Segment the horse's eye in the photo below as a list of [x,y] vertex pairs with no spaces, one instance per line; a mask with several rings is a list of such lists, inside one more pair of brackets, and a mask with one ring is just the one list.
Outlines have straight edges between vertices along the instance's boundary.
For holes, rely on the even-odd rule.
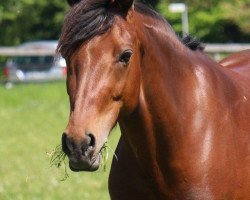
[[119,59],[119,63],[120,62],[123,64],[127,65],[129,62],[133,52],[131,51],[133,50],[126,50],[120,55]]

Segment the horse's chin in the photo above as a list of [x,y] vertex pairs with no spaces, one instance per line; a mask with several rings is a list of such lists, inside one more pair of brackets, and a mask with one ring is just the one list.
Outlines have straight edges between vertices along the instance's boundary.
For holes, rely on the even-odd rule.
[[100,166],[101,156],[99,153],[98,155],[91,163],[81,162],[75,162],[77,163],[70,161],[69,162],[69,167],[72,171],[77,172],[85,171],[90,172],[92,172],[98,170],[99,166]]

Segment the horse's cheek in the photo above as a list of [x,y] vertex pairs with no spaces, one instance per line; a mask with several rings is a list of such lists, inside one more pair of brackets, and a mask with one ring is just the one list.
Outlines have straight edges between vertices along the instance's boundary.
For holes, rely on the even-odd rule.
[[138,105],[140,92],[140,76],[139,69],[134,69],[132,73],[132,70],[130,75],[130,72],[128,76],[129,77],[126,82],[126,85],[124,91],[124,97],[126,97],[124,100],[124,111],[128,114],[132,113],[133,111],[136,107]]

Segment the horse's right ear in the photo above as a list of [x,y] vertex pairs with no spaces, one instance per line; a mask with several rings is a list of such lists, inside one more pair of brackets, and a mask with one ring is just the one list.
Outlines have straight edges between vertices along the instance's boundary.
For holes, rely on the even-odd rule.
[[72,6],[80,2],[82,0],[67,0],[68,4],[71,6]]
[[132,6],[134,2],[134,0],[110,0],[110,3],[113,5],[119,10],[127,12]]

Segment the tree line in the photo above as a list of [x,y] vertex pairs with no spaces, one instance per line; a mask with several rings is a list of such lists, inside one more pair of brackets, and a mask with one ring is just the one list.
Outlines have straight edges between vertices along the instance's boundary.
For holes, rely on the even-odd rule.
[[[17,45],[25,41],[38,40],[55,40],[59,37],[63,20],[66,13],[69,8],[65,0],[10,0],[6,1],[1,1],[0,6],[0,46],[7,45]],[[187,0],[182,2],[186,3],[188,7],[190,31],[190,34],[199,38],[204,42],[216,43],[227,43],[231,42],[248,43],[250,42],[250,0],[208,0],[204,1],[198,0]],[[140,0],[144,3],[147,4],[162,14],[170,23],[179,36],[181,33],[181,15],[169,12],[168,7],[169,3],[178,2],[181,1],[162,0]]]

